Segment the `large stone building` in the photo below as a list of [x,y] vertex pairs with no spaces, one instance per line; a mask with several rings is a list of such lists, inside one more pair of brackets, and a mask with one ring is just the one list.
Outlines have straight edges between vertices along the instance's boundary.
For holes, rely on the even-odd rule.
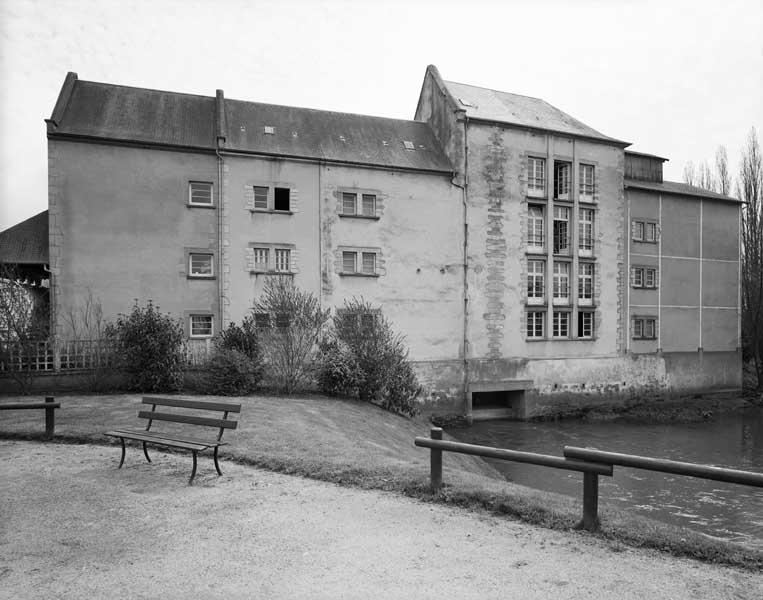
[[742,383],[739,338],[739,203],[734,199],[662,179],[662,158],[625,151],[628,143],[605,136],[541,100],[445,81],[432,66],[427,69],[413,122],[225,99],[222,90],[209,97],[83,81],[69,73],[48,123],[49,169],[49,244],[53,326],[58,335],[65,335],[60,317],[90,290],[101,300],[107,318],[129,309],[134,299],[151,300],[183,319],[189,339],[206,339],[247,313],[268,276],[290,274],[298,286],[314,293],[325,307],[341,307],[344,300],[358,295],[382,307],[398,331],[404,332],[424,389],[425,409],[479,416],[502,414],[529,416],[661,393],[737,387]]

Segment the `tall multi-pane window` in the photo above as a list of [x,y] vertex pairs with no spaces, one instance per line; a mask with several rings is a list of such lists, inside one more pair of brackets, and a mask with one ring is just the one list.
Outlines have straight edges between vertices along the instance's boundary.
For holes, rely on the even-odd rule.
[[554,236],[553,245],[554,254],[569,254],[570,250],[570,208],[555,206],[554,211],[553,232]]
[[571,164],[566,162],[557,162],[554,163],[554,194],[555,198],[563,200],[570,200],[571,168]]
[[267,271],[269,267],[269,248],[253,248],[254,260],[254,267],[256,271]]
[[593,250],[594,236],[594,210],[585,208],[579,208],[579,249],[581,255],[591,255]]
[[290,250],[286,249],[275,249],[275,271],[280,272],[290,272]]
[[544,338],[544,322],[546,313],[542,311],[531,311],[527,313],[527,329],[526,327],[527,338]]
[[357,195],[354,193],[348,193],[346,192],[342,194],[342,214],[347,215],[356,215],[356,205]]
[[578,311],[578,329],[577,334],[578,338],[589,339],[593,337],[593,311]]
[[579,263],[578,284],[578,303],[581,305],[590,305],[593,303],[594,273],[594,263]]
[[528,205],[527,227],[528,235],[528,251],[542,251],[544,247],[544,210],[542,206],[534,205]]
[[570,312],[553,312],[553,338],[569,338],[569,330]]
[[580,199],[586,201],[593,201],[594,193],[594,165],[579,164],[579,189]]
[[528,195],[535,196],[545,196],[545,158],[528,157],[528,171],[527,175],[528,183]]
[[570,262],[554,262],[553,269],[554,269],[553,280],[553,298],[555,304],[568,304],[569,300]]
[[544,303],[545,287],[544,283],[545,275],[545,262],[538,260],[528,260],[527,289],[528,304],[540,304]]

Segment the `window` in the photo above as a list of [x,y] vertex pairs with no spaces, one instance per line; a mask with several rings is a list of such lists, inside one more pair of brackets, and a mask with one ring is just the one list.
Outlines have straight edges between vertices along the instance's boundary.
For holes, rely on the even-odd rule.
[[554,162],[554,197],[561,200],[570,200],[570,182],[571,164],[566,162]]
[[570,266],[570,262],[554,262],[553,289],[554,304],[569,304],[569,288]]
[[363,252],[362,255],[362,272],[365,274],[375,274],[376,270],[376,257],[375,253]]
[[290,315],[287,313],[277,313],[275,320],[275,327],[282,329],[288,328],[290,325]]
[[535,196],[545,196],[545,159],[542,158],[528,157],[528,171],[527,175],[528,181],[528,195]]
[[579,194],[581,200],[593,201],[594,191],[594,165],[579,164]]
[[403,142],[406,150],[415,150],[415,146],[413,142],[405,140]]
[[579,208],[579,246],[580,254],[585,255],[591,255],[593,250],[594,228],[594,210],[591,209]]
[[569,338],[569,330],[570,312],[553,312],[553,338]]
[[286,273],[290,272],[291,262],[291,257],[289,249],[275,249],[275,272],[282,272]]
[[657,287],[658,277],[657,268],[641,266],[633,266],[631,269],[631,285],[635,288],[649,288],[653,289]]
[[585,339],[591,339],[593,336],[593,312],[589,311],[580,311],[578,314],[578,328],[577,330],[578,338]]
[[362,212],[363,216],[376,217],[376,195],[372,194],[362,194]]
[[657,243],[659,240],[659,228],[657,222],[649,221],[638,221],[634,220],[632,223],[632,240],[637,241],[651,243]]
[[189,204],[203,206],[213,206],[213,198],[212,194],[213,190],[213,184],[210,182],[201,182],[191,181],[189,184]]
[[189,275],[192,277],[213,277],[213,254],[193,253],[189,253]]
[[270,327],[270,315],[267,313],[254,313],[255,327],[258,329],[264,329]]
[[357,252],[343,252],[342,255],[343,259],[342,268],[344,273],[357,273],[356,263],[357,257]]
[[268,198],[269,188],[261,186],[254,186],[254,208],[257,210],[268,210]]
[[349,215],[356,215],[356,208],[357,194],[353,193],[346,193],[346,192],[342,194],[342,214]]
[[267,271],[269,268],[269,248],[253,248],[254,258],[254,271]]
[[541,311],[531,311],[527,313],[527,328],[526,332],[528,338],[544,338],[544,322],[546,313]]
[[594,263],[579,263],[578,290],[578,303],[582,305],[591,305],[593,301],[593,297]]
[[290,192],[289,188],[277,187],[274,190],[274,211],[283,211],[287,212],[290,211]]
[[657,322],[656,318],[650,317],[634,317],[632,323],[632,339],[656,339],[656,332]]
[[544,279],[545,265],[544,261],[534,260],[528,260],[527,288],[528,304],[542,304],[544,301]]
[[554,254],[569,254],[570,250],[570,231],[569,227],[570,211],[569,207],[562,207],[554,206],[554,220],[553,224],[554,240]]
[[528,251],[542,251],[544,247],[544,222],[543,207],[536,205],[528,205],[527,227],[528,233]]
[[192,314],[190,317],[190,337],[212,337],[213,333],[213,324],[212,315],[208,314]]

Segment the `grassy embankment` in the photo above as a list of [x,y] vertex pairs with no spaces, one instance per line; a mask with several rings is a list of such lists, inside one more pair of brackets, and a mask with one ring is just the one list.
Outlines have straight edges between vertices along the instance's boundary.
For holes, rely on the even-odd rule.
[[[352,486],[398,492],[424,501],[444,503],[508,516],[552,529],[571,530],[581,518],[581,500],[527,488],[507,482],[490,465],[475,457],[444,453],[444,488],[434,495],[428,488],[429,451],[412,445],[414,437],[428,435],[430,425],[422,420],[409,420],[360,402],[322,397],[294,398],[256,396],[239,399],[243,404],[240,428],[225,435],[230,444],[221,450],[222,464],[229,460],[267,469]],[[763,569],[763,552],[710,539],[699,534],[608,508],[600,503],[601,531],[597,535],[609,543],[613,551],[621,551],[624,545],[659,549],[673,554],[750,569]],[[56,442],[114,444],[115,440],[101,434],[111,428],[136,428],[140,396],[134,395],[61,396],[62,408],[56,412]],[[0,421],[0,438],[40,438],[45,425],[42,410],[27,411],[3,411]],[[128,449],[127,461],[143,461],[142,453],[136,448]],[[213,469],[210,457],[201,456],[199,470]],[[547,469],[549,477],[559,476],[557,470]],[[0,402],[20,399],[2,398]],[[115,462],[119,454],[115,447]]]

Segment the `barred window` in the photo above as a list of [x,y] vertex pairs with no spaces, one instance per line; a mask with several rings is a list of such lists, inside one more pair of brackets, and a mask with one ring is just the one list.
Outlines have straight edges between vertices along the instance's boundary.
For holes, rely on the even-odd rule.
[[210,206],[213,204],[213,184],[210,182],[205,182],[191,181],[189,184],[189,202],[191,205]]
[[190,317],[190,337],[212,337],[213,333],[213,319],[211,314],[192,314]]

